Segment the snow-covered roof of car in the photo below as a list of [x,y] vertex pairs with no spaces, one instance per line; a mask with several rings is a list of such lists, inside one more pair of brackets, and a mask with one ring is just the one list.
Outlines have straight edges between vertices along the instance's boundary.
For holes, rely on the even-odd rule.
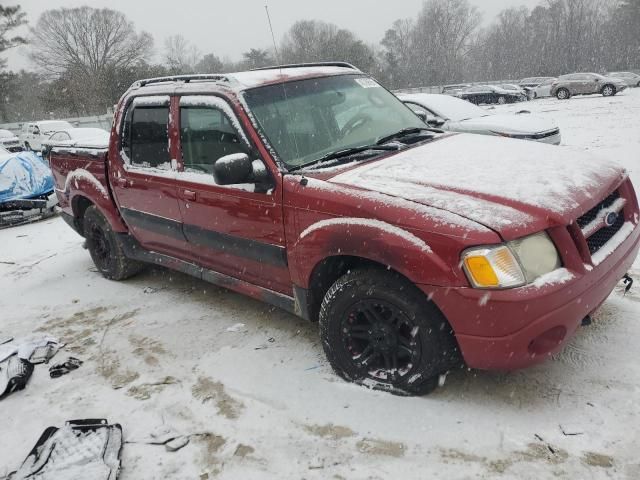
[[0,129],[0,138],[11,138],[15,137],[15,134],[8,130],[2,129]]
[[458,121],[466,119],[489,115],[487,111],[467,101],[449,95],[439,94],[399,94],[398,98],[405,102],[413,102],[423,106],[442,118],[448,120]]

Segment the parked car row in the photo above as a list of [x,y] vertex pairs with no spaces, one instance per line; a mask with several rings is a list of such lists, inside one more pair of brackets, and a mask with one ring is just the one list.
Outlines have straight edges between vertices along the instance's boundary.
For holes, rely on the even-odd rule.
[[555,96],[559,99],[564,100],[576,95],[602,94],[604,96],[612,96],[630,87],[640,87],[640,75],[630,72],[613,72],[606,75],[602,75],[595,73],[575,73],[554,77],[528,77],[515,84],[482,85],[460,84],[445,85],[441,93],[458,97],[476,104],[502,104]]

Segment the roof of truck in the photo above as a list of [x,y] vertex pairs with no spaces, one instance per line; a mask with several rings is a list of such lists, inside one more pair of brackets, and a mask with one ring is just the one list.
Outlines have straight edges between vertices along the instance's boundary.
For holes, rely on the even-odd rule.
[[280,83],[319,77],[359,73],[363,73],[352,65],[341,62],[327,62],[323,63],[286,65],[271,67],[249,71],[224,74],[211,74],[181,75],[140,80],[131,85],[132,90],[142,89],[156,93],[173,91],[176,87],[190,91],[210,90],[212,86],[222,87],[239,91]]

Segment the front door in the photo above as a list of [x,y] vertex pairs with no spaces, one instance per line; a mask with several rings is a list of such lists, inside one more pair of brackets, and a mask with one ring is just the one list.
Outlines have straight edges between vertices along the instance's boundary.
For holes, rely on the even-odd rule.
[[292,289],[286,256],[281,186],[274,181],[274,187],[266,190],[257,188],[255,184],[225,186],[217,185],[214,179],[213,170],[215,162],[221,158],[232,154],[245,153],[251,156],[257,168],[268,168],[251,146],[231,106],[223,98],[212,96],[184,96],[174,106],[173,117],[179,119],[179,164],[176,184],[184,226],[184,233],[192,248],[191,252],[198,263],[212,270],[274,291],[291,295]]
[[135,97],[127,108],[120,132],[120,147],[118,151],[119,161],[112,162],[111,183],[123,217],[135,237],[145,248],[174,256],[184,256],[189,247],[182,231],[182,220],[176,192],[175,179],[175,162],[170,162],[168,129],[169,117],[169,96],[166,97]]

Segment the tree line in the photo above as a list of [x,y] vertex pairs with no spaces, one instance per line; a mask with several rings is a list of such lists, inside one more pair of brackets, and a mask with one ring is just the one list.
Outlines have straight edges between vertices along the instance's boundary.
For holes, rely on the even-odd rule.
[[481,13],[466,0],[427,0],[413,18],[396,20],[383,35],[379,45],[368,44],[348,29],[317,20],[301,20],[292,25],[280,41],[277,49],[261,46],[249,50],[237,61],[218,57],[214,52],[203,52],[180,35],[170,36],[158,48],[150,34],[138,30],[124,14],[115,10],[86,7],[53,9],[42,13],[26,38],[12,34],[27,21],[19,6],[0,7],[0,53],[26,43],[34,71],[8,72],[4,61],[0,59],[0,122],[28,120],[38,118],[104,114],[134,80],[142,78],[183,73],[220,73],[261,67],[276,64],[339,60],[350,62],[394,89],[486,80],[516,79],[528,76],[554,76],[575,71],[604,71],[640,68],[640,0],[542,0],[533,10],[524,7],[504,9],[489,26],[483,27]]

